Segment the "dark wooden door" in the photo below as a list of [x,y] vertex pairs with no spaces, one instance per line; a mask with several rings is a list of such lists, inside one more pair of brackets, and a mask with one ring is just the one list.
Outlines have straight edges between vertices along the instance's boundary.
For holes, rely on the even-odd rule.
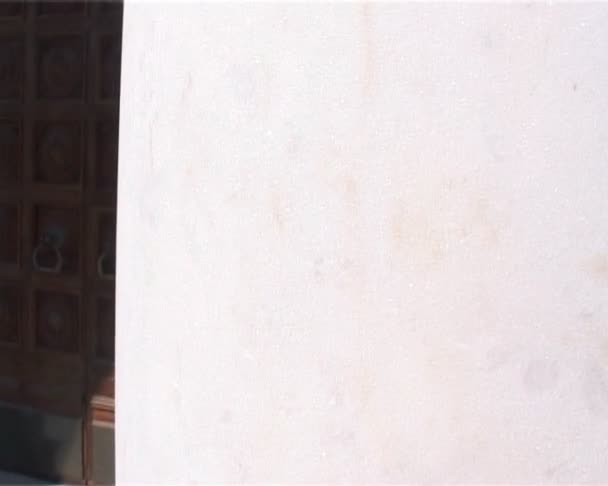
[[[14,414],[28,409],[28,417],[39,413],[41,430],[56,422],[76,424],[48,440],[56,442],[58,463],[70,454],[69,467],[43,459],[0,458],[0,467],[19,469],[26,473],[59,479],[85,481],[97,477],[101,483],[112,479],[111,451],[98,449],[111,448],[114,414],[114,285],[116,193],[122,4],[114,2],[43,2],[0,2],[0,405],[7,405]],[[35,424],[24,428],[24,453],[49,455],[49,449],[38,450]]]

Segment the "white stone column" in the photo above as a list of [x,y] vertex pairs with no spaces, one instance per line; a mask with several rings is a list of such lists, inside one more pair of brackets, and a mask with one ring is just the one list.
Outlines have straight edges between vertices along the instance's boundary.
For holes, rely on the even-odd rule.
[[117,473],[119,482],[407,482],[430,481],[510,483],[608,481],[608,6],[604,4],[443,4],[151,4],[126,1],[120,139],[117,314]]

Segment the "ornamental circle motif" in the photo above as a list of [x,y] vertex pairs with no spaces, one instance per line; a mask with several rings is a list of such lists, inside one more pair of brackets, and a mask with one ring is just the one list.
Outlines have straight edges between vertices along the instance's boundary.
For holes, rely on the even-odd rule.
[[45,299],[40,309],[42,318],[41,326],[39,330],[42,344],[48,347],[65,350],[69,345],[73,316],[68,304],[61,299]]

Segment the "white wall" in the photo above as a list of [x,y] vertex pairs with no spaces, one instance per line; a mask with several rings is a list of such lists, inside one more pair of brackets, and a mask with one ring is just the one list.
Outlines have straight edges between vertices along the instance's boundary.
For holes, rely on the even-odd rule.
[[497,482],[608,481],[608,10],[608,5],[310,4],[155,4],[126,2],[120,142],[117,350],[117,468],[121,482],[366,482],[411,481]]

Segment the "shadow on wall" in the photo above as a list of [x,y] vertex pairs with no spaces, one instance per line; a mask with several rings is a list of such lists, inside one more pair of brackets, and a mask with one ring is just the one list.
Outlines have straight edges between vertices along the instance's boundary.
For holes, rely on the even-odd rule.
[[0,484],[5,485],[36,485],[53,484],[46,481],[41,481],[33,479],[29,477],[24,476],[12,473],[0,471]]
[[[70,419],[45,414],[32,410],[21,408],[3,407],[0,417],[0,428],[3,436],[9,438],[8,443],[3,440],[2,449],[2,460],[0,467],[6,471],[14,471],[34,477],[44,477],[51,481],[61,481],[67,475],[77,478],[81,467],[80,444],[80,421],[76,419]],[[13,473],[1,473],[0,478],[0,484],[13,484],[17,476]]]

